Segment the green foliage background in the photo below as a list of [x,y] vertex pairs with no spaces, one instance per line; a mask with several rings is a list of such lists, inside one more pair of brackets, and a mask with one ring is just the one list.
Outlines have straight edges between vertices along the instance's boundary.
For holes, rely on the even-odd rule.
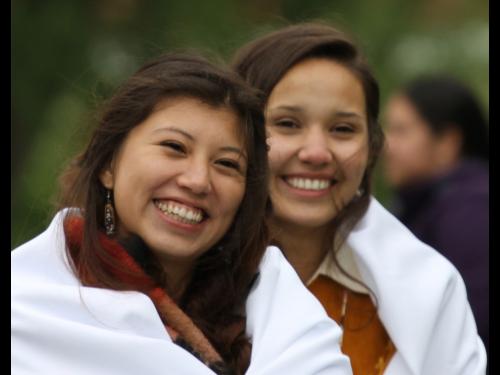
[[[162,0],[46,0],[13,0],[11,14],[12,45],[11,50],[11,126],[12,130],[11,143],[11,248],[24,242],[43,230],[51,219],[57,190],[57,176],[73,155],[80,150],[93,123],[96,106],[123,80],[131,74],[147,59],[169,50],[191,48],[214,52],[226,59],[242,44],[254,37],[288,23],[312,20],[323,20],[334,24],[353,35],[367,55],[381,86],[383,105],[390,92],[400,84],[420,73],[448,72],[470,84],[488,110],[489,33],[487,0],[249,0]],[[378,169],[375,178],[375,195],[384,203],[388,203],[391,193]]]

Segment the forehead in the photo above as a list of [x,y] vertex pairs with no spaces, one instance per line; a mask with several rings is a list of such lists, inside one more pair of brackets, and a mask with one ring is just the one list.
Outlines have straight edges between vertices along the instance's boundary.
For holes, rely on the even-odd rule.
[[[165,129],[176,129],[177,134],[185,133],[185,137],[198,143],[220,147],[232,145],[243,149],[244,144],[243,125],[242,121],[235,111],[226,106],[214,106],[195,98],[187,97],[176,97],[160,100],[146,119],[133,128],[127,136],[127,141],[146,139],[155,139],[170,131]],[[186,137],[186,133],[191,136]]]
[[357,76],[348,68],[341,64],[333,60],[325,58],[311,58],[298,63],[291,68],[283,77],[274,88],[271,93],[268,104],[273,104],[280,105],[282,101],[290,102],[295,101],[313,104],[319,100],[323,102],[330,102],[331,105],[340,105],[352,107],[352,110],[356,110],[364,112],[365,100],[363,88],[361,83]]
[[418,125],[419,126],[427,127],[424,120],[419,113],[417,109],[414,105],[403,93],[398,93],[389,98],[387,104],[385,114],[386,121],[390,124],[412,126]]
[[239,119],[237,112],[232,108],[225,104],[215,104],[200,98],[188,96],[174,96],[160,99],[153,108],[151,115],[152,115],[156,112],[163,112],[171,115],[175,115],[188,109],[193,110],[191,111],[183,112],[187,119],[191,119],[191,114],[195,115],[200,112],[216,114],[230,117],[236,120]]

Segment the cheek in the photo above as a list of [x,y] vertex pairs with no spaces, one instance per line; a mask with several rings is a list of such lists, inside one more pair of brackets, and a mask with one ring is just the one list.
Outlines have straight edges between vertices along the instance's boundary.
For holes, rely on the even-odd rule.
[[226,204],[225,203],[226,214],[232,219],[235,214],[240,206],[244,196],[245,190],[245,183],[232,183],[225,186],[223,190],[223,200]]
[[403,143],[399,149],[400,157],[401,160],[410,165],[417,164],[421,161],[424,160],[429,153],[430,146],[426,139],[418,137]]
[[279,169],[279,167],[282,163],[282,161],[280,157],[278,152],[271,150],[268,155],[268,161],[271,175],[275,175]]
[[408,137],[398,136],[394,136],[392,135],[387,137],[386,145],[385,146],[383,152],[385,158],[388,163],[397,165],[403,162],[403,163],[414,153],[413,149],[415,144],[409,141]]
[[347,175],[349,180],[351,180],[355,184],[357,188],[361,182],[366,170],[368,162],[368,156],[367,152],[362,152],[358,157],[354,158],[350,164],[344,170]]
[[166,165],[165,161],[151,155],[144,156],[144,155],[131,154],[132,158],[127,158],[124,162],[117,166],[115,178],[115,189],[114,193],[115,203],[121,208],[121,212],[129,217],[123,219],[130,221],[134,218],[143,213],[151,203],[155,195],[162,186],[169,183],[174,180],[177,168],[174,162]]
[[161,169],[155,167],[155,163],[141,163],[136,161],[134,164],[128,164],[126,168],[121,168],[116,180],[117,185],[117,189],[127,192],[127,194],[142,195],[153,190],[167,179],[165,168]]
[[336,151],[334,153],[342,171],[348,179],[360,180],[364,174],[368,163],[368,146],[367,142],[360,142],[358,143],[348,144],[341,146],[337,146]]
[[268,141],[270,148],[268,154],[268,158],[271,175],[279,174],[280,167],[281,169],[285,163],[292,158],[293,154],[293,147],[290,142],[285,142],[284,140],[280,140],[279,137],[271,137]]

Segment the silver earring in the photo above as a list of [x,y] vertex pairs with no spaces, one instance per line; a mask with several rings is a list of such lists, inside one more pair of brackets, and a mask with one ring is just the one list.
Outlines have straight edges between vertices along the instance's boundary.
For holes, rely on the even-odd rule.
[[106,194],[106,201],[104,209],[104,222],[106,234],[109,236],[113,235],[115,232],[115,219],[114,208],[111,199],[111,192],[108,188]]
[[359,198],[363,195],[363,191],[364,192],[362,188],[359,188],[356,192],[355,196],[357,197],[355,198]]

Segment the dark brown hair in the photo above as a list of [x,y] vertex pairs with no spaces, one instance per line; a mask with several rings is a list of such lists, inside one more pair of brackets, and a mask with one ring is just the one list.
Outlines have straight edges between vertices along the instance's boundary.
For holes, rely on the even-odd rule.
[[478,99],[470,87],[453,76],[433,74],[421,76],[414,79],[400,88],[401,92],[413,105],[433,134],[439,135],[449,128],[456,128],[462,135],[462,145],[459,156],[474,158],[487,162],[489,161],[489,154],[488,121]]
[[83,239],[77,262],[78,268],[87,270],[98,279],[102,286],[117,290],[123,290],[131,288],[108,273],[102,262],[112,266],[114,262],[98,242],[98,234],[103,231],[105,195],[105,189],[100,182],[99,174],[110,162],[130,131],[148,117],[158,103],[166,98],[179,97],[195,98],[216,108],[228,108],[236,114],[239,120],[248,158],[245,192],[241,205],[229,230],[220,241],[198,259],[192,278],[180,302],[180,306],[195,322],[230,366],[240,373],[249,365],[249,342],[244,333],[244,328],[236,334],[226,334],[225,328],[241,317],[250,285],[256,273],[268,240],[264,217],[266,212],[267,190],[267,155],[262,107],[262,99],[256,90],[248,86],[237,74],[214,65],[204,58],[188,54],[164,54],[143,66],[124,83],[104,106],[97,125],[84,152],[77,156],[61,178],[61,207],[78,207],[84,219]]
[[367,210],[369,204],[371,189],[371,176],[377,159],[383,145],[383,132],[378,122],[379,108],[379,89],[378,84],[363,57],[354,43],[347,35],[333,27],[322,23],[305,23],[288,26],[270,33],[249,43],[238,50],[233,58],[232,67],[253,86],[263,91],[266,101],[275,86],[292,67],[305,60],[312,58],[324,58],[333,60],[341,64],[352,72],[360,81],[364,90],[368,126],[369,150],[368,163],[360,186],[361,194],[345,206],[335,218],[332,224],[332,238],[328,240],[329,246],[334,242],[336,247],[341,245],[352,228]]

